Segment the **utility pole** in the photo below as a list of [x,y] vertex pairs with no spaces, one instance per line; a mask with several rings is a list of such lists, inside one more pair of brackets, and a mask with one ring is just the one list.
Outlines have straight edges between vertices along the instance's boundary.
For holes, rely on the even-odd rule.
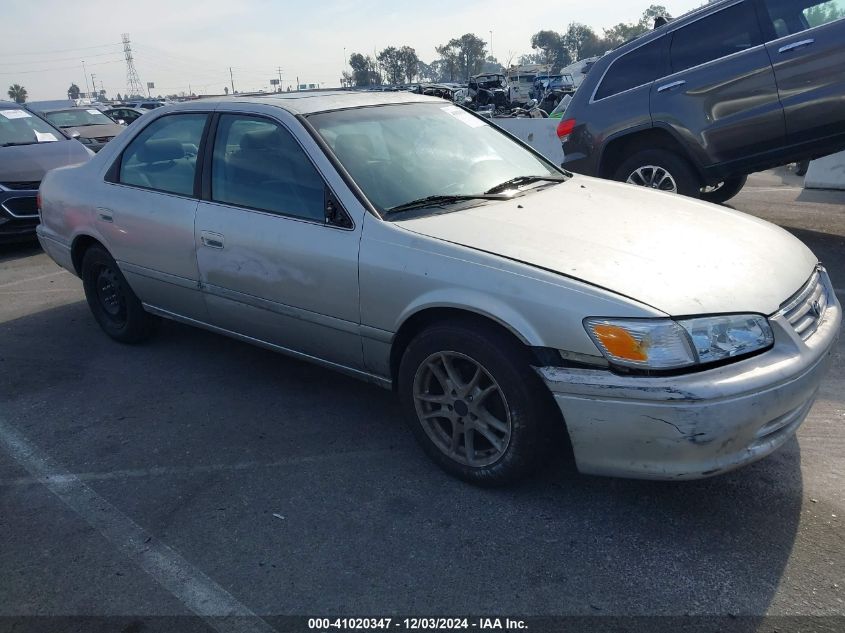
[[86,82],[86,92],[88,92],[90,98],[90,88],[88,83],[88,79],[87,70],[86,71],[84,60],[82,62],[83,72]]
[[232,90],[233,96],[235,92],[235,89],[233,79],[232,67],[229,68],[230,72],[230,78]]
[[280,93],[282,90],[282,68],[279,66],[277,69],[279,77],[279,87],[278,89]]
[[493,50],[493,31],[491,30],[489,31],[490,35],[490,57],[494,57]]
[[96,76],[93,72],[91,75],[92,88],[92,92],[96,93],[97,90],[96,85],[95,78]]

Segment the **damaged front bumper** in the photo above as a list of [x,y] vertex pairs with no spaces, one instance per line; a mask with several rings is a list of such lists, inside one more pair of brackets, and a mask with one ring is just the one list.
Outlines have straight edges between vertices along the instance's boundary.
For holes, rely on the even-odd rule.
[[781,314],[770,318],[775,337],[774,347],[763,354],[714,369],[673,377],[624,376],[601,370],[582,370],[546,367],[537,370],[552,393],[565,418],[578,470],[590,474],[651,479],[695,479],[722,473],[757,460],[776,450],[794,434],[809,412],[830,362],[840,330],[843,312],[831,288],[829,303],[813,335],[804,341]]

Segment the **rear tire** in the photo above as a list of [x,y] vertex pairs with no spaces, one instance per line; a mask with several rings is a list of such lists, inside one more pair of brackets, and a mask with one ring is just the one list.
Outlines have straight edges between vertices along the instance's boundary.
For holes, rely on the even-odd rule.
[[745,185],[747,180],[747,175],[730,178],[720,183],[718,187],[710,191],[702,189],[701,195],[701,199],[711,203],[720,204],[726,202],[737,195]]
[[649,149],[640,151],[623,161],[614,174],[613,179],[618,181],[675,193],[695,198],[700,198],[701,183],[693,168],[685,158],[671,151],[659,149]]
[[154,324],[154,317],[145,311],[112,257],[102,246],[90,246],[84,255],[81,270],[82,281],[88,305],[101,328],[112,338],[123,343],[136,343],[146,340],[151,335]]
[[[530,474],[545,462],[551,443],[552,422],[560,419],[550,394],[531,367],[527,352],[505,334],[493,327],[466,322],[461,324],[441,324],[430,327],[413,339],[403,355],[398,374],[398,391],[409,422],[416,437],[429,457],[448,473],[473,484],[493,486],[512,483]],[[561,454],[567,455],[567,446],[561,446]]]

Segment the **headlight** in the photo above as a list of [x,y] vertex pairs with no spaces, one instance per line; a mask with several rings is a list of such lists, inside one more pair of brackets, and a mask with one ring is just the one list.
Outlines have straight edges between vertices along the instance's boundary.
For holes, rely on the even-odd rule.
[[589,318],[584,321],[587,332],[608,361],[619,366],[655,370],[670,370],[715,362],[747,354],[770,346],[773,341],[772,330],[766,318],[759,315],[727,315],[722,316],[694,318],[676,321],[668,319],[619,319]]

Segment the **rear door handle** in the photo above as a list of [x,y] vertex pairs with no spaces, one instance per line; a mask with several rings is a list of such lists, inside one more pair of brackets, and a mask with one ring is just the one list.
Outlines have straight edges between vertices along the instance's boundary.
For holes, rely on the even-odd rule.
[[668,91],[680,86],[685,85],[686,81],[680,80],[658,87],[657,91],[660,92]]
[[815,40],[813,39],[807,39],[796,42],[782,46],[778,50],[779,53],[785,53],[814,44]]
[[98,207],[97,210],[98,218],[103,221],[107,222],[112,223],[114,222],[113,213],[109,208]]
[[225,244],[225,237],[221,234],[209,231],[201,231],[201,241],[204,246],[211,248],[223,249]]

